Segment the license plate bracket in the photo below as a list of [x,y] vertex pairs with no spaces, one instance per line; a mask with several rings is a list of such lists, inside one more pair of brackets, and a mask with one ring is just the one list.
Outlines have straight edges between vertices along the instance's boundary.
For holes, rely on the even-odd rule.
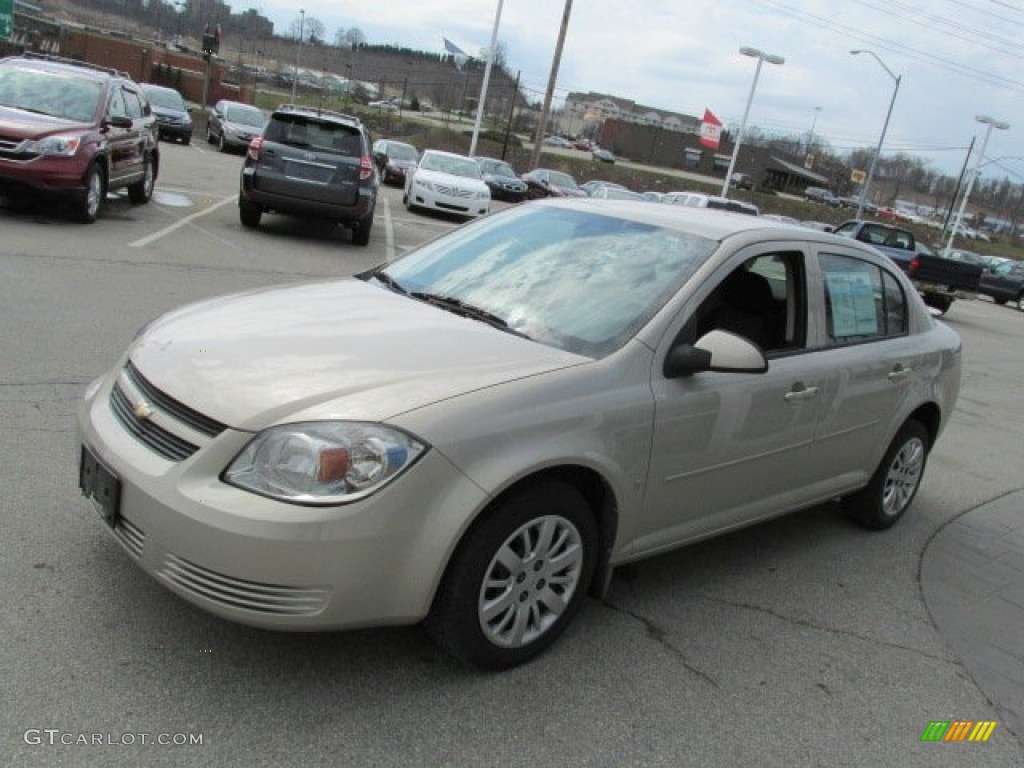
[[81,449],[79,483],[82,494],[94,502],[102,519],[111,528],[115,527],[120,517],[121,482],[117,475],[103,464],[84,444]]

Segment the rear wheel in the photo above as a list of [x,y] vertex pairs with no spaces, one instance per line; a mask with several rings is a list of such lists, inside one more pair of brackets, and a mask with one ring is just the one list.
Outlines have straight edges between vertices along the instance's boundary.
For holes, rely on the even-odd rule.
[[106,193],[106,183],[102,168],[94,162],[88,169],[85,182],[85,189],[80,193],[76,203],[75,215],[77,220],[83,223],[92,223],[96,221],[101,210]]
[[155,184],[155,172],[153,166],[152,159],[147,156],[144,161],[144,166],[143,177],[138,181],[128,186],[128,195],[131,202],[137,205],[148,203],[151,198]]
[[1024,290],[1017,296],[1018,309],[1024,311]]
[[262,210],[259,206],[240,199],[239,204],[239,210],[240,220],[243,226],[251,229],[258,228],[262,214]]
[[217,143],[218,150],[223,153],[225,153],[229,150],[225,140],[223,132],[218,136]]
[[371,229],[373,224],[373,213],[355,222],[352,228],[352,242],[356,245],[363,246],[367,246],[369,242]]
[[447,569],[425,625],[436,644],[454,656],[484,669],[506,669],[536,657],[556,640],[582,606],[597,558],[597,531],[592,511],[576,489],[557,481],[545,480],[516,491],[474,524],[459,545]]
[[951,297],[939,294],[924,294],[924,300],[926,305],[939,311],[940,314],[945,314],[948,310],[953,302]]
[[929,450],[929,436],[925,427],[917,420],[909,420],[893,440],[882,461],[866,487],[844,499],[844,507],[855,521],[867,528],[877,530],[889,528],[901,518],[911,503],[922,481]]

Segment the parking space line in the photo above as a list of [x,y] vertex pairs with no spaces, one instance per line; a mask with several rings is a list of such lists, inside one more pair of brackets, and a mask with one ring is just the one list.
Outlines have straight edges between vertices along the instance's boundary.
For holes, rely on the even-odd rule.
[[144,247],[159,239],[196,220],[213,212],[227,204],[237,202],[238,197],[236,193],[196,213],[191,214],[160,230],[148,236],[129,244],[129,247]]
[[395,252],[393,223],[390,210],[390,204],[387,196],[380,196],[377,198],[383,202],[385,241],[386,252],[385,253],[385,260],[389,263],[395,259]]

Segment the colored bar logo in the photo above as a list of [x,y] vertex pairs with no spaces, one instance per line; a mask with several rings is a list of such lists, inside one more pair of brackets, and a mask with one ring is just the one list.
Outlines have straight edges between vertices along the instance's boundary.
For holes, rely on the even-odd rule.
[[939,741],[952,742],[970,741],[975,742],[987,742],[997,724],[997,721],[958,721],[931,721],[923,733],[920,740],[924,742],[935,742]]

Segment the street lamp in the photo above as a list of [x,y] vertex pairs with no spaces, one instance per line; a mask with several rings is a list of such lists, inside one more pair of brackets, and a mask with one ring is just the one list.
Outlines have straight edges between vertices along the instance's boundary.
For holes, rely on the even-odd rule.
[[985,135],[965,190],[958,213],[947,243],[947,251],[952,248],[954,239],[961,225],[967,202],[972,190],[974,182],[979,174],[979,169],[993,128],[1004,130],[1009,129],[1010,125],[985,115],[975,116],[975,120],[987,126]]
[[772,54],[767,54],[757,49],[746,47],[740,47],[739,53],[746,56],[754,57],[758,60],[752,84],[739,130],[735,139],[731,159],[723,184],[721,197],[728,197],[729,182],[735,167],[749,112],[757,84],[762,64],[766,61],[771,64],[783,65],[785,61],[783,57]]
[[895,83],[887,113],[877,147],[871,162],[867,178],[863,186],[859,200],[855,219],[861,219],[870,188],[881,151],[894,105],[901,81],[901,75],[895,75],[875,53],[869,50],[850,50],[851,55],[857,55],[863,53],[867,54],[874,58]]
[[296,103],[296,95],[300,58],[301,51],[304,32],[304,9],[300,9],[300,25],[296,55],[295,68],[293,74],[293,80],[291,98],[292,103]]

